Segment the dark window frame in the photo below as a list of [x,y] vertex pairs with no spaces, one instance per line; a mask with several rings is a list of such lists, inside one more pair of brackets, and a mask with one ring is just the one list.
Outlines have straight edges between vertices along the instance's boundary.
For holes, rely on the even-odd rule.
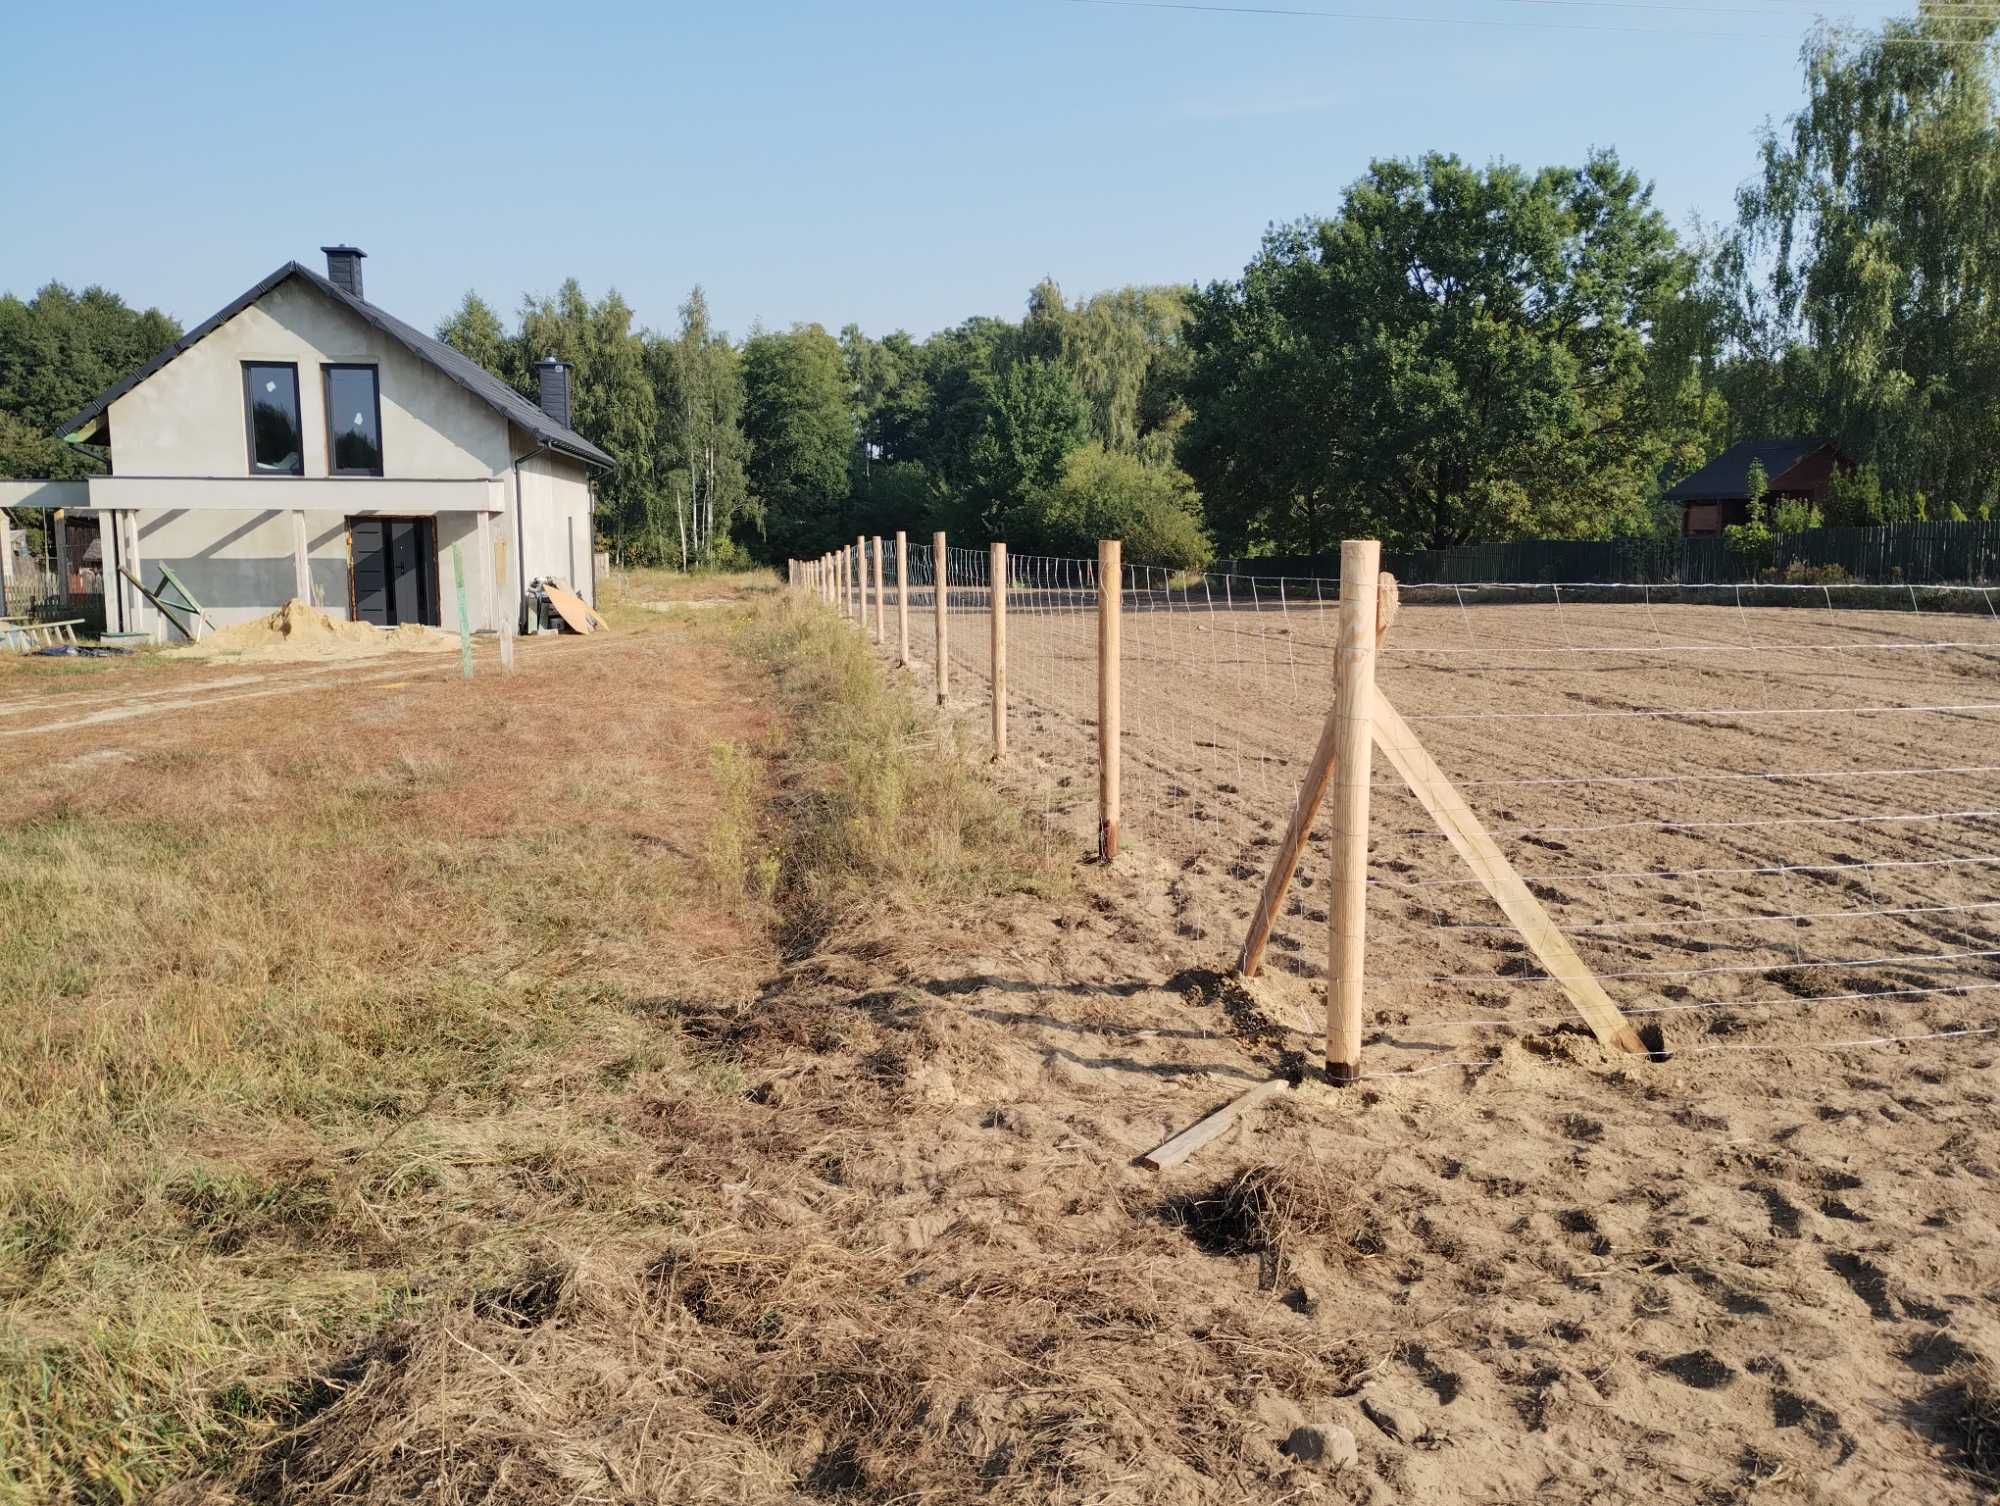
[[[262,479],[297,479],[305,476],[303,413],[297,363],[274,360],[245,359],[241,362],[246,436],[246,464],[250,476]],[[257,462],[255,416],[256,401],[252,387],[252,372],[257,369],[288,370],[291,375],[293,394],[293,411],[298,430],[299,450],[297,469],[288,471],[260,468]]]
[[[383,477],[385,473],[386,449],[383,432],[381,398],[381,368],[377,362],[332,362],[321,363],[323,404],[325,419],[328,475],[332,477]],[[373,468],[339,467],[336,461],[335,430],[331,389],[333,373],[338,371],[366,371],[373,375],[374,430],[379,461]]]

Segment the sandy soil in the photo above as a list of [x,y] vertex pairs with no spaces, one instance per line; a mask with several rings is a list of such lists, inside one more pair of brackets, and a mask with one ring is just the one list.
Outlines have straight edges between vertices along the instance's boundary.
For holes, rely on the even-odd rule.
[[[1120,1197],[1185,1201],[1182,1319],[1212,1333],[1280,1329],[1287,1345],[1372,1345],[1373,1361],[1312,1397],[1236,1370],[1232,1402],[1259,1419],[1239,1458],[1289,1479],[1273,1444],[1296,1416],[1333,1415],[1361,1437],[1367,1481],[1338,1488],[1350,1499],[1647,1501],[1663,1499],[1976,1500],[1983,1491],[1958,1473],[1949,1373],[1974,1354],[2000,1351],[1995,1030],[1999,1028],[2000,621],[1976,615],[1850,608],[1836,591],[1816,610],[1653,602],[1481,601],[1415,591],[1383,652],[1380,681],[1637,1023],[1657,1025],[1670,1060],[1613,1059],[1590,1039],[1378,756],[1366,1084],[1341,1095],[1310,1084],[1174,1174],[1120,1173]],[[914,982],[967,1032],[1001,1021],[1011,1046],[979,1111],[906,1147],[906,1188],[1005,1183],[993,1196],[1062,1202],[1077,1159],[1120,1165],[1261,1078],[1323,1054],[1324,830],[1316,832],[1262,978],[1244,995],[1213,971],[1228,968],[1328,699],[1335,621],[1315,604],[1219,610],[1175,597],[1126,614],[1126,813],[1132,846],[1082,916],[1017,915],[991,950]],[[1081,597],[1021,594],[1010,609],[1011,781],[1084,850],[1095,819],[1093,622]],[[1266,1166],[1324,1168],[1360,1193],[1369,1228],[1347,1243],[1257,1250],[1227,1218],[1233,1179]],[[950,622],[955,678],[973,743],[984,737],[985,616],[969,600]],[[913,692],[931,691],[929,600],[918,601]],[[1243,1498],[1189,1486],[1186,1499]]]
[[285,662],[303,660],[344,660],[390,653],[441,652],[458,647],[457,635],[414,624],[386,629],[333,616],[296,598],[259,621],[224,628],[174,650],[175,657],[189,659],[226,659],[232,662]]

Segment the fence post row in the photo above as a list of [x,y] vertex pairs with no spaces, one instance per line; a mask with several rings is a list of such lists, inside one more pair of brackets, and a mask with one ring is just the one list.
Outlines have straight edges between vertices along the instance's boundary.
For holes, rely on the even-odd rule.
[[898,590],[898,633],[899,639],[898,662],[901,667],[908,668],[910,661],[909,634],[909,580],[907,534],[899,529],[895,535],[896,561],[896,575]]
[[1007,545],[995,541],[990,549],[989,604],[991,627],[993,757],[996,762],[1005,759],[1007,736]]
[[1348,540],[1342,545],[1336,699],[1338,731],[1332,812],[1333,872],[1329,902],[1328,1039],[1326,1065],[1329,1081],[1339,1086],[1358,1081],[1364,992],[1366,907],[1376,627],[1380,547],[1374,540]]
[[1099,857],[1107,864],[1118,856],[1120,805],[1120,744],[1122,728],[1121,657],[1122,541],[1105,539],[1099,543],[1098,574],[1098,700],[1100,787]]
[[936,683],[938,705],[945,706],[948,702],[949,664],[947,614],[948,606],[949,556],[946,532],[938,531],[933,536],[934,609],[936,648]]

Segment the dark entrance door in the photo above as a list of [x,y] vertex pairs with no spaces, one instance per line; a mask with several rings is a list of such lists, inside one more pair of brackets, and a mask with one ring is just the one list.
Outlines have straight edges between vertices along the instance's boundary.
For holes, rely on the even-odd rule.
[[436,552],[434,520],[427,518],[350,518],[353,606],[355,619],[383,626],[417,623],[436,626],[438,621],[435,569]]

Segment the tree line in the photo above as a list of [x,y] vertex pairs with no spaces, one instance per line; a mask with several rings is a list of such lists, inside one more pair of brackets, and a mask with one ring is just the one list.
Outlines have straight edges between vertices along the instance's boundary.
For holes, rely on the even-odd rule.
[[[1805,106],[1762,136],[1733,224],[1675,233],[1643,180],[1611,151],[1539,171],[1440,154],[1374,162],[1329,215],[1273,226],[1240,276],[1200,286],[1128,287],[1073,301],[1051,280],[1032,288],[1020,319],[977,317],[924,339],[805,324],[732,338],[715,328],[698,287],[668,334],[641,328],[616,290],[593,302],[576,281],[522,302],[512,328],[475,292],[437,329],[440,337],[532,396],[532,362],[550,354],[573,364],[574,425],[619,462],[599,484],[599,534],[628,561],[693,568],[812,556],[862,533],[943,528],[970,546],[1003,537],[1020,551],[1087,555],[1098,537],[1122,536],[1130,560],[1188,567],[1224,554],[1320,552],[1361,533],[1407,549],[1507,537],[1599,538],[1675,531],[1663,491],[1737,439],[1814,434],[1832,438],[1856,464],[1822,513],[1828,524],[1994,515],[2000,494],[2000,106],[1993,77],[2000,23],[1930,0],[1913,16],[1866,30],[1820,27],[1804,45]],[[72,474],[80,459],[46,442],[46,428],[178,329],[164,315],[51,285],[32,300],[0,299],[0,474]]]

